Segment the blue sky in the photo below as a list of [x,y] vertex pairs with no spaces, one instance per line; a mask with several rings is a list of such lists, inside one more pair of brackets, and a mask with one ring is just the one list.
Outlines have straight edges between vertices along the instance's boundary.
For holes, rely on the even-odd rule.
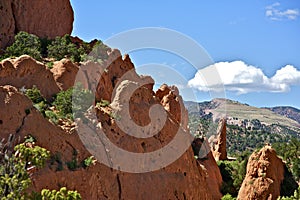
[[[175,30],[193,39],[205,49],[215,63],[214,67],[220,71],[220,75],[225,87],[226,97],[260,107],[267,106],[288,105],[300,108],[300,23],[300,2],[296,0],[275,1],[267,0],[230,0],[224,1],[214,0],[180,1],[174,0],[154,1],[140,1],[136,0],[126,1],[71,0],[75,15],[74,29],[72,34],[88,41],[96,38],[104,41],[117,34],[131,29],[147,27],[160,27]],[[142,50],[129,53],[139,73],[144,73],[152,75],[158,84],[165,82],[169,84],[178,84],[185,99],[194,100],[185,89],[192,89],[197,101],[209,100],[213,96],[205,88],[199,76],[195,76],[197,70],[183,59],[170,53],[156,50]],[[171,75],[158,67],[163,64],[174,70],[179,76]],[[206,85],[211,91],[217,88],[213,85]],[[182,77],[184,81],[180,82],[178,77]],[[153,67],[148,63],[157,63]],[[199,74],[204,72],[200,70]]]

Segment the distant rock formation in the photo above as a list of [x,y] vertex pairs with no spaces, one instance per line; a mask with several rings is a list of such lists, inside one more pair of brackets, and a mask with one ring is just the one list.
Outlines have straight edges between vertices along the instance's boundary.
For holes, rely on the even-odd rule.
[[19,31],[23,31],[34,34],[42,38],[54,38],[57,36],[62,36],[66,34],[71,34],[73,26],[74,16],[72,7],[69,0],[44,1],[36,0],[5,0],[0,2],[0,49],[4,48],[13,42],[14,35],[18,33]]
[[206,182],[209,189],[212,193],[213,199],[217,200],[221,199],[222,195],[221,192],[222,180],[222,176],[220,172],[220,170],[214,158],[209,144],[206,138],[203,139],[197,138],[193,141],[192,145],[194,152],[198,157],[197,161],[201,166],[205,168],[205,171],[207,175]]
[[209,142],[211,143],[213,155],[216,161],[221,160],[227,160],[226,140],[226,119],[224,118],[222,118],[219,122],[217,130],[217,134],[216,139],[213,135],[210,139],[209,137]]
[[51,99],[53,95],[58,93],[60,90],[56,83],[50,70],[42,63],[35,60],[29,56],[25,55],[14,59],[5,59],[0,62],[0,85],[10,85],[15,87],[19,89],[21,88],[28,89],[32,88],[35,84],[40,90],[42,95],[49,100]]
[[261,199],[276,200],[280,194],[280,186],[284,178],[284,164],[281,159],[277,157],[275,150],[271,148],[271,146],[267,145],[258,152],[254,152],[249,158],[247,166],[247,170],[246,175],[238,194],[238,200],[242,200],[247,199],[252,200]]
[[[15,59],[7,59],[1,62],[0,79],[0,85],[14,85],[12,86],[0,86],[0,127],[1,137],[7,138],[10,133],[22,138],[29,133],[37,140],[36,144],[51,151],[53,159],[47,165],[32,176],[33,184],[32,188],[39,192],[42,188],[55,189],[64,186],[71,190],[76,190],[81,194],[83,199],[192,199],[213,199],[212,194],[219,190],[210,188],[207,184],[207,174],[212,173],[208,166],[206,171],[200,166],[195,158],[190,146],[177,160],[165,167],[145,173],[127,173],[110,168],[100,162],[87,168],[79,167],[73,170],[69,170],[66,164],[75,159],[78,165],[91,155],[86,149],[77,133],[67,133],[60,127],[51,123],[40,114],[28,98],[16,89],[24,86],[29,89],[34,84],[41,90],[42,94],[48,97],[63,89],[67,89],[73,81],[76,68],[67,59],[56,63],[51,71],[43,65],[27,56],[22,56]],[[98,101],[105,99],[112,103],[109,107],[102,109],[96,109],[98,127],[104,131],[109,140],[124,150],[140,153],[151,152],[161,148],[169,144],[180,128],[184,137],[191,137],[183,122],[182,127],[179,121],[187,121],[185,113],[181,116],[176,113],[179,109],[178,105],[182,105],[182,100],[178,93],[176,88],[165,86],[162,91],[169,91],[164,94],[157,95],[153,91],[153,79],[137,75],[128,54],[123,59],[119,51],[113,50],[105,63],[110,65],[105,69],[100,67],[102,71],[92,71],[96,64],[91,62],[82,64],[83,71],[80,75],[83,85],[88,86],[92,82],[96,82],[96,97]],[[140,126],[145,126],[151,122],[151,107],[157,104],[166,112],[166,122],[158,134],[148,138],[136,138],[127,134],[117,125],[116,120],[104,109],[114,109],[122,112],[123,104],[122,95],[128,95],[126,87],[130,84],[138,84],[141,80],[148,84],[141,85],[132,93],[129,99],[129,111],[131,119]],[[214,162],[210,156],[206,162]],[[65,73],[70,67],[71,73]],[[138,163],[128,163],[134,166]],[[76,158],[73,157],[76,151]]]

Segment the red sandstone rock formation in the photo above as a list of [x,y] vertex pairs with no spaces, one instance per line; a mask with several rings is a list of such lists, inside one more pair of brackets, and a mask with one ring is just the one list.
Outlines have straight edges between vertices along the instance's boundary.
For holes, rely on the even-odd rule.
[[74,14],[69,0],[44,1],[36,0],[6,0],[0,2],[0,28],[0,49],[5,48],[8,44],[12,43],[14,35],[20,31],[25,31],[36,35],[43,38],[54,38],[57,36],[62,36],[66,34],[71,34],[73,26]]
[[[15,134],[21,138],[29,133],[38,140],[36,144],[51,151],[53,156],[60,155],[60,169],[58,162],[52,159],[45,168],[38,171],[33,176],[33,189],[38,191],[43,188],[56,189],[64,185],[69,189],[78,191],[84,199],[213,199],[212,195],[215,191],[210,191],[207,185],[207,175],[194,158],[191,146],[175,161],[169,165],[146,173],[132,173],[119,171],[111,168],[99,162],[95,165],[85,169],[80,166],[73,171],[69,170],[66,163],[76,159],[79,164],[90,155],[77,133],[68,134],[59,127],[51,123],[40,114],[32,105],[29,99],[12,86],[0,86],[0,129],[1,137],[7,138],[9,134]],[[89,87],[96,82],[96,97],[97,101],[104,99],[111,101],[110,107],[96,109],[98,118],[98,126],[106,135],[112,143],[125,150],[138,153],[143,153],[155,151],[169,144],[180,130],[183,141],[190,137],[188,130],[180,125],[180,121],[187,121],[187,119],[179,120],[177,112],[181,109],[172,104],[182,105],[182,101],[176,89],[165,86],[165,90],[170,92],[158,96],[152,91],[153,81],[150,77],[137,76],[128,55],[123,59],[118,51],[112,51],[109,58],[105,64],[109,64],[106,69],[102,66],[98,72],[91,71],[83,67],[96,65],[90,62],[81,66],[84,72],[80,73],[81,80],[85,80],[85,86]],[[28,87],[27,82],[34,83],[46,96],[59,91],[51,72],[42,65],[25,56],[13,60],[6,60],[1,63],[1,84],[11,84],[18,87]],[[126,131],[119,127],[117,119],[111,116],[110,111],[122,112],[125,108],[124,99],[129,101],[129,115],[122,117],[127,117],[133,122],[142,127],[148,125],[155,116],[150,111],[153,106],[157,105],[165,111],[166,120],[162,128],[156,135],[146,138],[138,138],[128,135]],[[63,78],[65,73],[53,73],[62,75],[56,77],[57,83],[64,83],[60,87],[65,90],[72,77]],[[139,86],[130,94],[130,99],[125,98],[130,84]],[[133,167],[144,163],[128,163]],[[8,75],[19,79],[14,82]],[[83,134],[87,133],[88,127],[84,127]],[[30,63],[34,68],[28,68],[26,63]],[[114,163],[114,157],[107,155]],[[180,118],[188,117],[183,113]],[[152,130],[150,126],[145,132]],[[179,151],[176,147],[173,152]],[[44,74],[48,74],[45,79]],[[172,158],[172,153],[168,158]]]
[[277,157],[275,150],[271,148],[272,147],[268,145],[264,147],[258,152],[254,152],[249,158],[247,166],[247,172],[244,180],[238,194],[238,199],[241,200],[248,199],[250,200],[259,199],[276,200],[280,194],[280,185],[284,178],[284,164],[281,159]]
[[[86,63],[87,67],[83,64],[82,71],[87,71],[88,75],[87,76],[90,83],[94,83],[95,81],[98,83],[97,87],[96,98],[98,102],[102,99],[111,101],[112,99],[113,90],[121,78],[127,73],[127,79],[136,80],[140,78],[137,75],[134,70],[134,66],[129,56],[125,55],[123,59],[119,50],[115,49],[109,52],[109,57],[104,63],[100,70],[97,70],[97,66],[92,63]],[[99,72],[93,72],[94,69]],[[89,65],[93,65],[90,68]],[[88,70],[85,70],[86,67]],[[95,85],[97,84],[92,84]]]
[[227,160],[226,142],[226,118],[225,120],[224,118],[220,120],[219,123],[217,131],[217,137],[215,141],[214,139],[212,138],[209,139],[212,140],[214,140],[214,141],[212,141],[212,145],[213,155],[216,161],[221,160]]
[[184,107],[182,98],[179,94],[178,90],[175,86],[169,87],[165,84],[164,84],[157,90],[155,95],[157,96],[161,103],[167,111],[171,113],[176,120],[178,122],[183,124],[181,124],[186,130],[188,127],[188,112],[185,107]]

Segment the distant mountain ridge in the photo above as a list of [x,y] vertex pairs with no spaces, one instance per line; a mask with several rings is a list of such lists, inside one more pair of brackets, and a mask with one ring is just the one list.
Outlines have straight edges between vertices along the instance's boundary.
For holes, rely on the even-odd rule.
[[266,109],[268,109],[280,115],[287,117],[296,121],[299,123],[300,123],[300,110],[296,108],[289,106],[278,106],[274,107],[268,108],[266,106]]
[[214,122],[218,121],[221,118],[226,116],[228,124],[246,128],[251,129],[266,130],[269,132],[274,132],[276,131],[295,134],[299,136],[300,134],[300,110],[292,107],[285,107],[263,108],[259,108],[255,107],[235,101],[228,99],[218,98],[210,101],[200,102],[199,103],[188,101],[184,102],[190,116],[194,118],[195,117],[209,118],[211,117]]

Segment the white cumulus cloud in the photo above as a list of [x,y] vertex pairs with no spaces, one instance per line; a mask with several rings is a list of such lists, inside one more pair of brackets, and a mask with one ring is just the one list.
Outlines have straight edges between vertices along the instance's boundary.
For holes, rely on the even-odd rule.
[[[188,86],[197,89],[201,91],[220,91],[224,88],[228,91],[233,91],[239,94],[254,92],[285,92],[289,91],[292,85],[300,85],[300,71],[291,65],[287,65],[284,67],[276,71],[275,75],[272,77],[267,77],[260,68],[250,65],[248,65],[242,61],[234,61],[232,62],[219,62],[202,69],[197,72],[194,77],[188,82]],[[216,74],[216,71],[219,73],[219,78]]]
[[280,10],[279,8],[280,4],[281,3],[277,2],[273,4],[265,7],[266,11],[265,12],[266,17],[267,17],[272,20],[279,20],[279,21],[284,19],[293,20],[297,19],[297,18],[299,15],[299,10],[297,9],[292,9]]
[[300,85],[300,71],[297,70],[294,66],[290,65],[286,65],[286,66],[277,71],[276,73],[271,79],[272,82],[280,84],[284,83],[290,85]]

